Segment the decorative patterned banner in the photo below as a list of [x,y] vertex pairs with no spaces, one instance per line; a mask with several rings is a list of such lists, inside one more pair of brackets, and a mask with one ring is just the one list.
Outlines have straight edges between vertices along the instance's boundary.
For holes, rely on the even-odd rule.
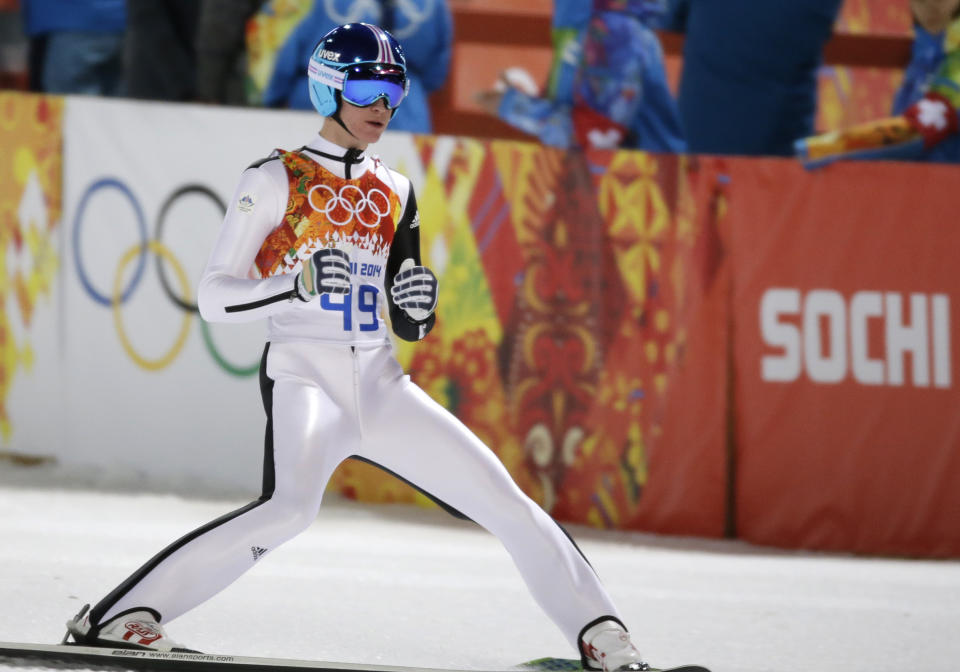
[[0,92],[0,147],[4,148],[0,161],[0,306],[0,436],[5,444],[10,441],[13,429],[6,405],[20,373],[30,373],[34,360],[32,327],[39,304],[49,301],[59,264],[56,240],[61,211],[61,129],[64,102],[60,98],[25,95],[11,92]]
[[[415,381],[453,412],[496,451],[523,489],[559,518],[604,527],[631,528],[684,521],[682,529],[716,535],[723,533],[723,478],[719,482],[719,503],[709,515],[687,516],[702,503],[704,494],[694,492],[671,509],[642,507],[653,461],[660,460],[662,484],[679,477],[668,455],[676,445],[666,432],[684,424],[711,423],[705,433],[709,456],[696,466],[682,460],[680,481],[697,481],[696,470],[724,470],[723,402],[699,419],[673,423],[672,414],[687,418],[682,404],[667,404],[673,381],[682,377],[689,321],[698,315],[707,284],[703,239],[715,237],[715,220],[702,214],[716,205],[707,197],[700,207],[689,189],[701,170],[683,158],[632,152],[565,153],[531,144],[420,138],[416,140],[427,184],[419,199],[425,214],[423,231],[426,262],[436,268],[441,282],[440,319],[427,344],[416,349],[405,363]],[[414,502],[422,497],[365,464],[346,463],[334,478],[333,485],[354,498]],[[700,377],[702,393],[722,398],[726,378],[721,365],[715,377]]]

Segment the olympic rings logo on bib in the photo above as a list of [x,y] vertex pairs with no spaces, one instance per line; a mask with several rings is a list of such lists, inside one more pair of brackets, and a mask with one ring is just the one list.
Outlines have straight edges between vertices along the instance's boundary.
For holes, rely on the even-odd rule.
[[[372,188],[366,193],[357,186],[352,184],[343,185],[338,192],[328,185],[318,183],[308,191],[308,204],[316,211],[324,214],[329,223],[338,227],[345,226],[355,219],[363,226],[370,229],[378,228],[382,220],[390,211],[390,199],[381,189]],[[314,194],[318,189],[329,194],[320,204],[314,202]],[[354,192],[359,195],[352,199],[347,196],[353,196]]]
[[[74,265],[82,287],[96,303],[111,309],[115,328],[121,345],[129,357],[141,368],[154,371],[164,369],[174,361],[186,344],[191,320],[199,311],[195,302],[189,298],[192,287],[183,265],[162,241],[163,228],[171,208],[180,198],[192,194],[199,195],[212,202],[222,217],[226,210],[225,204],[213,190],[201,184],[190,184],[177,188],[164,199],[156,217],[153,240],[148,238],[146,218],[137,197],[125,183],[113,177],[105,177],[95,181],[86,188],[78,204],[73,218],[72,247]],[[91,279],[81,254],[81,240],[85,214],[93,196],[107,190],[116,190],[133,207],[139,240],[123,253],[117,263],[112,291],[97,288]],[[184,314],[174,344],[159,357],[149,358],[137,351],[130,339],[122,319],[121,308],[130,298],[140,284],[150,252],[156,256],[159,279],[164,293]],[[245,366],[232,364],[216,348],[209,325],[203,320],[199,320],[205,347],[218,365],[229,374],[241,377],[253,375],[259,371],[259,358],[255,363]],[[167,264],[172,268],[181,292],[175,292],[167,275]],[[135,262],[132,274],[125,287],[123,281],[125,269]]]

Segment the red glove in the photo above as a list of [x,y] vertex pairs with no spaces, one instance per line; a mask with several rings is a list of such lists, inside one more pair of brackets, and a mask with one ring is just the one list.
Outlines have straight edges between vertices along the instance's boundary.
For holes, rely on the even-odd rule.
[[904,116],[908,122],[924,139],[924,148],[929,149],[958,131],[957,111],[946,97],[938,93],[929,92],[905,111]]
[[575,139],[578,145],[587,149],[616,149],[622,144],[627,135],[628,129],[604,116],[583,103],[578,102],[574,106],[572,112],[572,119]]

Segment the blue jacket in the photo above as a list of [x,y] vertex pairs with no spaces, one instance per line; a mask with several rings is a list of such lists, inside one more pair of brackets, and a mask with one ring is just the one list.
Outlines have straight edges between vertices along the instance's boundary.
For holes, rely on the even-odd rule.
[[[394,28],[392,32],[404,49],[410,86],[409,94],[399,107],[390,125],[390,129],[430,134],[432,127],[427,94],[444,86],[449,72],[453,34],[452,16],[445,0],[411,0],[403,3],[396,3]],[[263,102],[266,106],[313,110],[308,91],[307,63],[319,39],[330,30],[343,23],[364,22],[383,25],[382,5],[361,3],[356,0],[316,0],[311,11],[296,28],[278,52],[274,71],[264,91]]]
[[660,0],[566,0],[556,0],[553,19],[554,60],[546,97],[532,97],[512,88],[507,90],[498,109],[498,116],[513,126],[538,137],[543,144],[564,148],[576,143],[574,118],[579,111],[588,110],[624,129],[626,134],[617,145],[651,151],[683,152],[686,148],[675,103],[667,82],[661,46],[652,26],[663,10]]
[[115,33],[124,31],[126,24],[126,0],[20,0],[25,34],[32,36],[58,31],[104,32]]
[[914,24],[914,40],[912,46],[911,59],[904,72],[903,80],[895,96],[892,108],[893,115],[901,115],[911,105],[919,100],[926,92],[945,57],[944,43],[945,33],[935,35],[928,32],[918,24]]
[[[918,24],[914,24],[915,33],[910,62],[906,68],[900,89],[896,93],[892,107],[892,114],[901,115],[909,107],[919,100],[935,85],[956,87],[955,83],[939,81],[940,70],[947,56],[945,49],[946,32],[934,35],[930,33]],[[955,134],[926,151],[915,145],[912,153],[902,153],[888,158],[923,160],[934,162],[960,163],[960,135]]]
[[842,0],[671,0],[665,28],[685,33],[684,62],[677,102],[690,151],[700,153],[767,155],[793,155],[793,141],[813,135],[817,100],[817,72],[822,60],[823,48],[831,34]]

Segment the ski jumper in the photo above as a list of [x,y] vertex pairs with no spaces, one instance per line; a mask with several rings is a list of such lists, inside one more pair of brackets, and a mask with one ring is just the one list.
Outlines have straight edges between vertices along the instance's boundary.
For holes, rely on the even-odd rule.
[[[298,152],[278,152],[243,172],[199,286],[199,304],[204,320],[222,322],[268,320],[268,341],[261,361],[260,380],[267,421],[262,495],[256,500],[193,531],[169,545],[100,601],[89,614],[94,627],[126,612],[146,608],[165,624],[217,594],[277,547],[307,528],[317,515],[328,479],[339,463],[352,455],[384,467],[496,534],[511,555],[535,599],[576,648],[580,629],[604,616],[620,617],[592,568],[560,526],[520,490],[498,458],[470,430],[411,381],[396,359],[387,328],[388,318],[396,335],[410,341],[425,337],[436,315],[418,324],[392,303],[389,288],[404,259],[420,264],[418,211],[410,180],[357,150],[346,150],[318,136]],[[350,254],[352,292],[342,295],[321,294],[310,300],[297,291],[300,265],[321,247],[336,247]]]

